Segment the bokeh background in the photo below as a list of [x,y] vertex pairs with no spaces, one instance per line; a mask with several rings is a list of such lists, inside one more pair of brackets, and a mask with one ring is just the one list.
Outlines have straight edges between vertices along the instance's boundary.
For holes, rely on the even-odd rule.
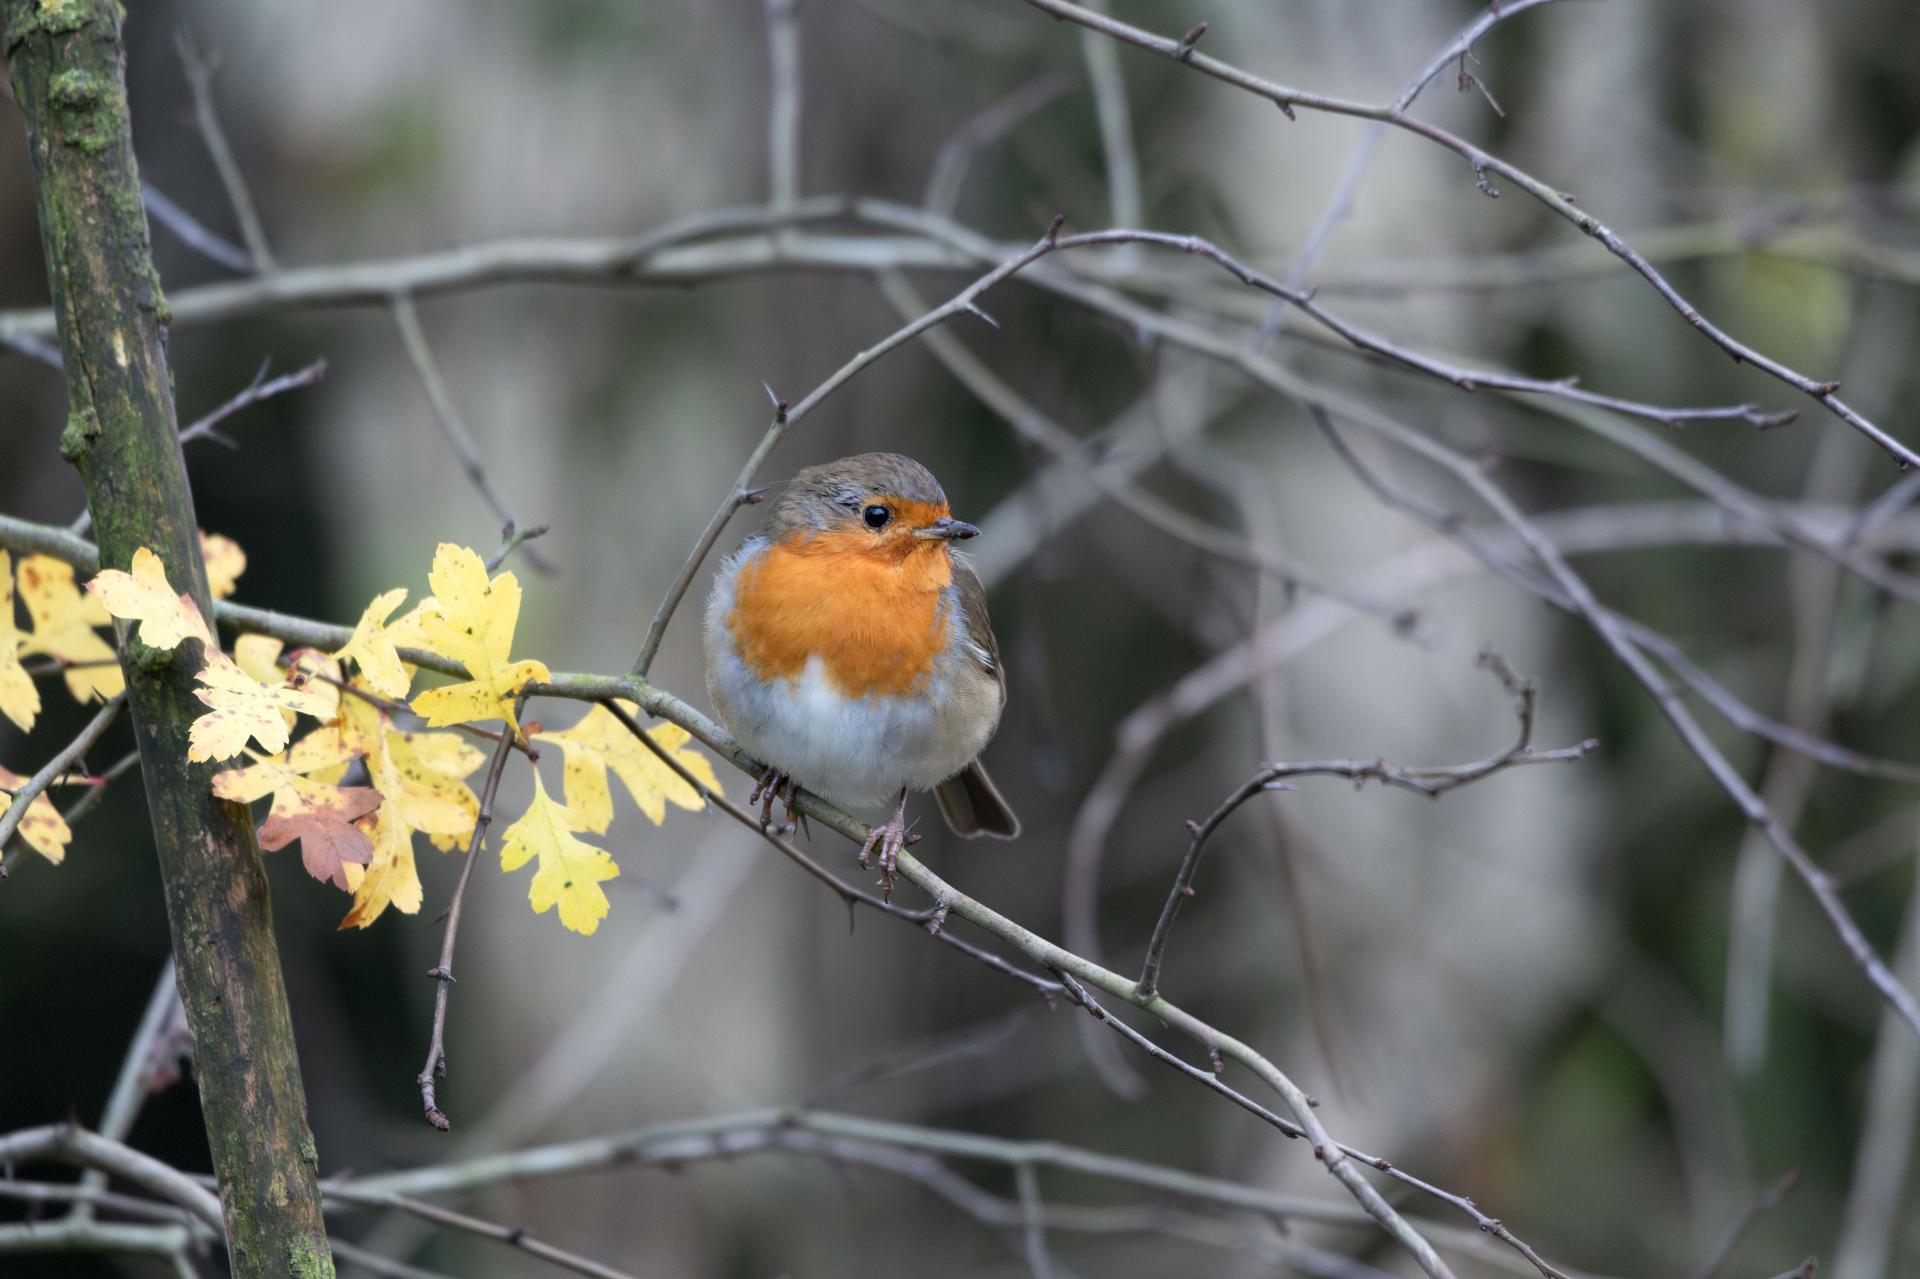
[[[1616,1275],[1688,1274],[1763,1190],[1792,1167],[1801,1183],[1744,1237],[1724,1273],[1767,1276],[1816,1253],[1851,1279],[1920,1272],[1920,1181],[1897,1161],[1859,1172],[1866,1136],[1900,1156],[1913,1145],[1919,1059],[1794,881],[1782,882],[1759,1001],[1728,994],[1744,824],[1640,691],[1585,629],[1485,573],[1367,492],[1295,406],[1016,281],[951,330],[991,371],[1060,423],[1167,502],[1419,613],[1410,630],[1291,592],[1170,538],[1059,472],[916,344],[865,372],[781,444],[766,477],[861,449],[906,451],[941,475],[958,515],[978,520],[1012,700],[988,761],[1027,824],[1015,845],[960,845],[931,820],[922,853],[964,889],[1047,935],[1060,935],[1067,849],[1131,714],[1256,632],[1285,640],[1286,660],[1169,727],[1098,838],[1097,942],[1116,967],[1137,965],[1186,832],[1266,758],[1469,761],[1511,739],[1513,703],[1473,660],[1488,645],[1540,683],[1539,745],[1601,739],[1585,763],[1511,771],[1437,802],[1323,781],[1248,806],[1219,834],[1168,957],[1167,992],[1267,1051],[1319,1098],[1330,1129],[1484,1205],[1562,1267]],[[622,810],[611,918],[591,940],[527,912],[524,881],[483,865],[468,904],[450,1032],[449,1139],[422,1124],[414,1084],[431,1011],[430,966],[457,860],[422,850],[427,909],[339,934],[345,900],[282,853],[267,858],[323,1172],[365,1171],[809,1099],[843,1112],[1096,1149],[1331,1200],[1340,1194],[1304,1149],[1140,1056],[1129,1097],[1091,1060],[1078,1018],[901,925],[845,909],[731,822],[677,812],[659,829]],[[237,236],[170,44],[181,26],[219,57],[218,107],[283,265],[399,258],[508,235],[617,235],[768,196],[768,46],[762,3],[153,1],[128,15],[130,98],[143,177],[222,235]],[[1904,0],[1611,0],[1541,7],[1495,29],[1470,65],[1506,114],[1443,72],[1416,109],[1576,193],[1739,337],[1819,377],[1911,442],[1920,250],[1920,15]],[[900,322],[866,271],[769,270],[676,287],[505,285],[422,300],[420,319],[502,497],[560,572],[530,571],[517,650],[569,670],[623,671],[686,550],[766,423],[765,383],[794,398]],[[1860,751],[1915,758],[1915,612],[1802,551],[1719,545],[1745,527],[1619,444],[1623,423],[1773,501],[1858,506],[1900,478],[1888,460],[1813,404],[1786,430],[1708,421],[1683,430],[1456,389],[1353,357],[1292,320],[1274,356],[1463,449],[1554,531],[1601,527],[1574,561],[1611,605],[1665,631],[1760,713],[1802,716]],[[384,307],[271,314],[177,329],[171,345],[183,421],[227,399],[256,373],[328,359],[325,382],[254,408],[188,457],[202,523],[247,548],[242,601],[345,621],[389,585],[421,590],[436,541],[495,546],[499,525],[457,469]],[[1419,348],[1659,403],[1803,407],[1788,389],[1726,359],[1605,253],[1517,192],[1489,201],[1455,156],[1389,135],[1308,279],[1341,314]],[[972,161],[954,215],[987,236],[1024,243],[1060,211],[1077,230],[1112,224],[1110,173],[1080,34],[1021,4],[805,0],[801,191],[920,202],[942,146],[979,113],[1024,91],[1045,101]],[[521,1184],[468,1199],[474,1210],[643,1275],[1025,1274],[1021,1245],[904,1178],[783,1153]],[[139,787],[126,783],[82,826],[64,867],[24,860],[0,890],[0,1129],[98,1114],[168,944]],[[1134,50],[1119,50],[1147,226],[1204,236],[1283,273],[1328,203],[1367,126],[1267,105]],[[1117,8],[1161,32],[1209,21],[1206,50],[1292,85],[1384,102],[1478,10],[1437,0],[1218,0]],[[1869,937],[1920,986],[1913,789],[1821,768],[1806,778],[1766,744],[1711,720],[1714,735],[1834,872]],[[64,523],[81,491],[56,449],[65,397],[55,370],[0,349],[0,510]],[[1276,1232],[1228,1213],[1243,1248],[1146,1233],[1048,1235],[1060,1274],[1274,1274]],[[0,309],[46,304],[21,119],[0,103]],[[447,1274],[533,1274],[526,1256],[357,1214],[340,1231]],[[154,1097],[131,1139],[177,1164],[207,1166],[191,1087]],[[1288,1237],[1400,1274],[1407,1260],[1370,1232],[1296,1225]],[[656,677],[703,705],[695,604],[669,634]],[[69,706],[27,738],[0,727],[0,760],[25,773],[79,726]],[[1354,435],[1381,476],[1481,518],[1458,490]],[[167,289],[235,278],[156,226]],[[1140,1203],[1137,1191],[1047,1171],[1040,1192],[1053,1204]],[[1895,1177],[1889,1229],[1848,1226],[1857,1181]],[[8,1258],[9,1276],[116,1274],[119,1262]],[[1215,290],[1200,263],[1143,255],[1126,264]],[[1005,1165],[958,1163],[967,1179],[1012,1196]],[[1764,903],[1771,860],[1749,851],[1744,890]],[[1900,518],[1882,530],[1894,563],[1920,542]],[[818,833],[811,851],[851,873],[850,848]],[[1249,336],[1264,307],[1242,299],[1229,331]],[[930,302],[968,275],[916,275]],[[862,1068],[895,1059],[918,1068],[875,1081]],[[1468,1253],[1461,1274],[1514,1272]]]

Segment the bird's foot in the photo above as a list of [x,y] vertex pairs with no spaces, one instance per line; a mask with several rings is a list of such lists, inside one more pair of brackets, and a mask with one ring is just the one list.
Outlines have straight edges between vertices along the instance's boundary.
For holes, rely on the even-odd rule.
[[787,820],[786,829],[792,829],[797,782],[793,778],[776,767],[768,766],[758,780],[748,799],[749,810],[756,802],[761,805],[760,821],[763,829],[774,830],[773,807],[777,799],[784,798]]
[[885,822],[872,828],[860,851],[859,865],[867,867],[876,848],[884,899],[889,900],[900,853],[909,846],[918,842],[920,837],[910,832],[905,821],[906,795],[904,791],[892,816]]

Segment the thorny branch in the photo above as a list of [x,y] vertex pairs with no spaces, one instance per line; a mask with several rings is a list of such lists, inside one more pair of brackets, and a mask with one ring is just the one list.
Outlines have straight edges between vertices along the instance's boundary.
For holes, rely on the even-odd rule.
[[1532,745],[1536,688],[1532,682],[1517,678],[1498,654],[1483,651],[1479,664],[1493,672],[1518,702],[1519,732],[1516,742],[1497,754],[1469,764],[1449,766],[1404,766],[1383,761],[1335,760],[1267,765],[1234,791],[1203,821],[1188,823],[1189,842],[1148,945],[1137,989],[1147,998],[1157,993],[1165,946],[1185,900],[1193,895],[1192,885],[1205,846],[1219,826],[1239,808],[1260,794],[1291,788],[1287,779],[1308,776],[1328,776],[1349,779],[1357,788],[1370,781],[1435,798],[1511,767],[1533,764],[1576,762],[1599,745],[1592,738],[1564,748],[1537,752]]
[[1920,455],[1838,398],[1839,382],[1810,377],[1738,341],[1701,314],[1648,260],[1566,193],[1442,128],[1403,114],[1395,106],[1378,106],[1288,88],[1196,51],[1180,40],[1163,37],[1087,9],[1068,0],[1024,0],[1028,4],[1056,18],[1071,21],[1147,51],[1158,53],[1276,104],[1289,113],[1298,108],[1378,121],[1418,135],[1464,158],[1482,183],[1487,172],[1506,179],[1606,248],[1650,284],[1670,307],[1737,362],[1749,364],[1812,398],[1883,449],[1904,468],[1920,464]]
[[[495,750],[480,796],[478,813],[459,878],[446,914],[446,924],[438,964],[426,974],[436,982],[432,1028],[425,1064],[416,1079],[426,1120],[442,1133],[450,1130],[450,1121],[437,1102],[437,1081],[446,1075],[445,1026],[451,985],[454,981],[452,962],[465,894],[492,818],[492,809],[507,762],[517,739],[513,731],[504,731]],[[525,701],[524,694],[516,705],[516,718]]]

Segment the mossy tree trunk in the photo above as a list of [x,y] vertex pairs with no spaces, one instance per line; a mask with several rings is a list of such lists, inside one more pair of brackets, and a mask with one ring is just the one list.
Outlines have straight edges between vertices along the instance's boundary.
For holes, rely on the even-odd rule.
[[[128,126],[119,7],[114,0],[2,0],[13,88],[27,124],[41,231],[68,382],[70,413],[61,447],[84,481],[103,566],[126,567],[141,545],[159,554],[171,582],[213,616],[191,497],[178,440],[165,340],[166,309],[155,274]],[[247,809],[212,797],[209,766],[186,763],[188,725],[200,707],[191,694],[196,652],[157,653],[124,638],[121,652],[186,1013],[195,1039],[196,1075],[223,1205],[233,1272],[239,1276],[331,1276],[332,1265],[316,1188],[316,1159],[272,924],[268,888]]]

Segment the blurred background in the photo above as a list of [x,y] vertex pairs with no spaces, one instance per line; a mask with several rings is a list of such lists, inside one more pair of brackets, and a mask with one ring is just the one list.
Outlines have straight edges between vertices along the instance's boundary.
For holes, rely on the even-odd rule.
[[[867,370],[786,437],[763,478],[863,449],[901,450],[927,463],[971,521],[1011,682],[1008,714],[986,758],[1027,826],[1016,844],[959,844],[928,814],[921,854],[960,887],[1027,925],[1135,969],[1194,820],[1271,758],[1469,762],[1512,741],[1515,703],[1474,659],[1490,647],[1539,684],[1538,746],[1601,741],[1583,763],[1511,770],[1439,800],[1319,781],[1245,806],[1218,833],[1167,957],[1166,993],[1266,1052],[1317,1097],[1332,1132],[1477,1202],[1568,1271],[1686,1275],[1788,1169],[1799,1184],[1740,1237],[1723,1274],[1774,1275],[1811,1254],[1851,1278],[1920,1272],[1920,1180],[1910,1171],[1920,1059],[1810,901],[1592,632],[1495,575],[1369,490],[1295,403],[1018,280],[945,330],[981,367],[1086,446],[1060,465],[916,342]],[[346,901],[283,853],[267,856],[322,1172],[367,1172],[769,1106],[802,1105],[995,1137],[1062,1142],[1332,1203],[1345,1198],[1302,1146],[910,927],[845,908],[731,822],[676,811],[657,829],[623,807],[608,840],[623,869],[599,935],[582,939],[527,911],[525,880],[480,867],[463,928],[442,1138],[421,1122],[416,1088],[454,859],[421,848],[426,908],[336,933]],[[1668,636],[1751,709],[1876,756],[1919,760],[1915,610],[1705,498],[1688,465],[1840,535],[1899,470],[1830,414],[1708,344],[1618,262],[1516,190],[1489,200],[1457,157],[1398,132],[1383,140],[1304,280],[1335,313],[1419,350],[1659,404],[1803,408],[1789,428],[1700,420],[1683,430],[1556,401],[1466,392],[1353,353],[1293,312],[1266,350],[1300,377],[1367,402],[1469,456],[1564,545],[1606,603]],[[409,257],[510,236],[614,236],[769,197],[769,44],[764,3],[152,1],[128,15],[130,103],[143,179],[221,237],[241,240],[172,45],[181,28],[219,61],[213,95],[282,270]],[[1900,0],[1611,0],[1542,6],[1497,25],[1464,63],[1504,114],[1448,64],[1414,109],[1577,195],[1733,334],[1815,377],[1911,443],[1920,299],[1920,11]],[[557,573],[515,562],[527,595],[515,651],[576,671],[626,670],[661,592],[767,422],[766,385],[794,400],[902,321],[868,269],[740,269],[608,287],[517,282],[422,298],[418,320],[500,497]],[[994,242],[1029,243],[1058,211],[1075,231],[1124,221],[1205,237],[1284,276],[1333,200],[1369,126],[1269,104],[1016,4],[803,0],[799,193],[938,202]],[[246,547],[241,601],[344,622],[391,585],[421,593],[436,542],[497,546],[500,525],[451,454],[387,307],[301,309],[176,326],[171,347],[183,423],[272,371],[328,361],[325,381],[250,409],[188,455],[202,525]],[[459,1203],[643,1276],[1011,1275],[1030,1272],[1020,1231],[982,1222],[912,1175],[770,1151],[492,1187]],[[0,895],[0,1129],[98,1115],[168,947],[140,788],[129,779],[80,827],[65,865],[17,859]],[[1209,22],[1202,49],[1289,85],[1387,102],[1481,9],[1437,0],[1212,0],[1114,9],[1165,34]],[[1834,876],[1871,942],[1920,987],[1912,786],[1805,764],[1694,701],[1716,741]],[[1411,1274],[1407,1259],[1372,1231],[1265,1217],[1042,1168],[1049,1206],[1182,1204],[1227,1224],[1209,1241],[1164,1228],[1047,1231],[1055,1274]],[[56,445],[66,408],[57,370],[0,347],[0,511],[65,524],[82,506]],[[1193,257],[1134,249],[1064,266],[1125,278],[1143,303],[1248,344],[1268,307]],[[1092,489],[1090,465],[1272,556],[1297,558],[1383,607],[1359,611],[1194,549]],[[47,304],[22,124],[0,104],[0,310]],[[524,1254],[362,1212],[339,1218],[340,1235],[447,1274],[535,1274]],[[1373,479],[1479,524],[1485,509],[1430,468],[1354,429],[1342,433]],[[154,1096],[130,1140],[186,1168],[208,1167],[192,1088]],[[654,668],[658,682],[704,706],[697,630],[703,571]],[[169,293],[240,278],[155,221],[155,252]],[[0,763],[30,773],[85,717],[67,704],[27,738],[0,726]],[[152,1262],[7,1257],[6,1275],[159,1274]],[[1920,545],[1920,524],[1896,514],[1864,544],[1897,570]],[[1017,1200],[1008,1163],[954,1159],[966,1185]],[[1532,1273],[1510,1253],[1444,1248],[1460,1274]],[[912,272],[928,307],[980,272]],[[844,221],[798,233],[899,243],[901,234]],[[816,831],[810,851],[853,875],[850,847]],[[1117,70],[1127,139],[1094,90]],[[1439,1202],[1410,1200],[1422,1219],[1472,1226]]]

